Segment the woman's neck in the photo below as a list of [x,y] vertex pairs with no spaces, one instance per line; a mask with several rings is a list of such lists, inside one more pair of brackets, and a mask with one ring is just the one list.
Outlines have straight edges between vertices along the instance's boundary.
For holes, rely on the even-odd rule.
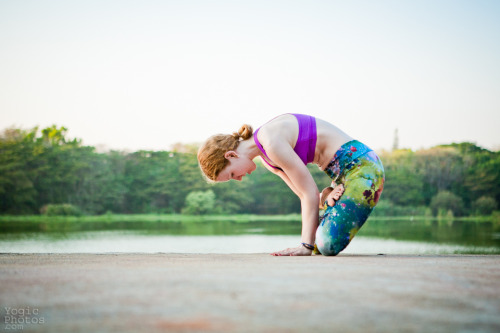
[[237,149],[238,152],[247,156],[252,160],[258,156],[261,156],[261,152],[255,143],[252,135],[252,137],[246,140],[241,141]]

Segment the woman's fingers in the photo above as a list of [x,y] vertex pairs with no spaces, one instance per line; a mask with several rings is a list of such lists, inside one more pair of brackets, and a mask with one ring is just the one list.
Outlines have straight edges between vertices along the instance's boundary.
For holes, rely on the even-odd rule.
[[310,256],[312,252],[313,251],[309,250],[302,246],[300,246],[296,248],[288,248],[284,250],[272,253],[271,254],[271,255],[276,256]]
[[287,249],[280,251],[272,253],[273,256],[288,255],[287,253],[292,249],[288,248]]

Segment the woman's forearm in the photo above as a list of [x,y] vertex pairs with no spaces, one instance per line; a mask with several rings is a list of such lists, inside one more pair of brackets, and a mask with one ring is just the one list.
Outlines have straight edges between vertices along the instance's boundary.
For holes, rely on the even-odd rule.
[[314,244],[316,231],[318,225],[319,207],[318,209],[319,201],[319,195],[318,194],[314,195],[310,195],[301,199],[301,206],[302,228],[301,241],[310,244]]

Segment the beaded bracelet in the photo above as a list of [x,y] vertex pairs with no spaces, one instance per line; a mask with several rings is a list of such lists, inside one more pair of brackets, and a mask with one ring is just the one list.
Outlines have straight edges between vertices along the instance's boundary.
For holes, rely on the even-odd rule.
[[313,245],[306,243],[301,243],[301,245],[307,249],[312,250],[314,250],[314,245]]

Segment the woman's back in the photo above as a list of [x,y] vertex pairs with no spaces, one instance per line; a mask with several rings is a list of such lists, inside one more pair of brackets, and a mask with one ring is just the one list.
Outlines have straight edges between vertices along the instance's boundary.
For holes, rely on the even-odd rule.
[[[316,123],[316,145],[314,157],[312,163],[317,164],[322,170],[326,167],[340,146],[353,139],[351,137],[332,124],[315,117]],[[293,148],[295,148],[299,135],[299,125],[297,117],[292,114],[284,114],[273,119],[258,129],[258,140],[265,149],[272,149],[273,143],[277,140],[285,140]]]

